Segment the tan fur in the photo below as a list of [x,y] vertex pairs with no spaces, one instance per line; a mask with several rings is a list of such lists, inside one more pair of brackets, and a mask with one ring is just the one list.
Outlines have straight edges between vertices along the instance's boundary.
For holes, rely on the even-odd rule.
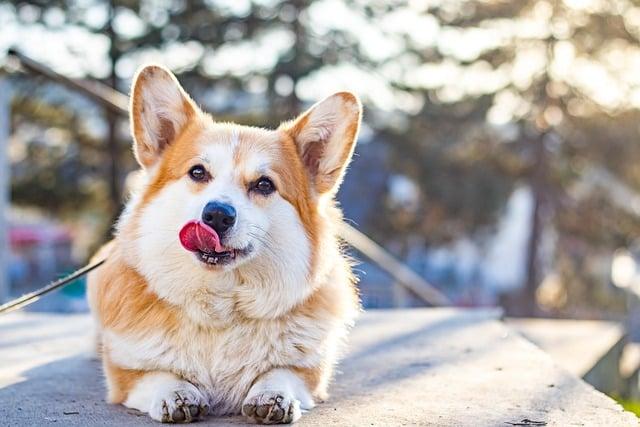
[[107,398],[110,403],[122,404],[125,401],[130,390],[146,373],[146,371],[129,369],[124,369],[110,362],[107,354],[103,354],[103,367],[108,383],[108,394]]
[[178,327],[178,316],[177,309],[160,299],[148,289],[145,279],[122,259],[117,246],[118,241],[114,239],[112,248],[104,265],[89,276],[89,297],[92,304],[92,309],[100,316],[98,320],[102,328],[117,332],[134,332],[143,334],[160,326],[170,332]]
[[[162,68],[152,67],[139,73],[134,86],[132,102],[133,134],[136,141],[136,155],[143,167],[149,170],[148,178],[121,218],[115,239],[98,252],[95,258],[108,257],[106,264],[89,275],[88,299],[100,330],[104,358],[103,363],[111,402],[123,403],[146,372],[169,372],[196,385],[210,400],[213,413],[238,413],[242,401],[255,381],[274,368],[288,368],[302,379],[314,397],[323,400],[347,328],[358,311],[358,299],[349,263],[342,255],[336,229],[342,218],[332,199],[352,153],[360,117],[358,100],[350,94],[337,94],[347,109],[354,105],[353,117],[337,137],[346,139],[336,156],[337,166],[331,170],[323,170],[324,165],[309,167],[308,161],[317,163],[326,150],[336,150],[328,145],[317,145],[318,153],[304,154],[310,142],[297,140],[310,120],[310,112],[274,131],[217,123],[197,109],[181,88],[183,122],[180,117],[160,120],[151,131],[143,116],[151,101],[141,99],[155,89],[154,82],[161,78],[163,84],[172,79]],[[283,286],[251,268],[252,261],[220,276],[220,281],[236,283],[230,287],[201,271],[204,267],[193,265],[194,277],[211,277],[212,282],[194,283],[189,276],[181,295],[159,295],[160,284],[151,282],[143,267],[148,264],[138,242],[145,237],[142,226],[150,215],[147,209],[165,195],[165,189],[182,181],[193,164],[206,162],[205,154],[212,147],[231,147],[233,151],[233,185],[243,189],[266,172],[273,179],[280,197],[295,209],[310,248],[307,274],[298,285],[299,299],[279,308],[265,306],[273,290]],[[247,203],[265,210],[273,199],[250,194]],[[203,183],[187,182],[185,189],[195,197],[208,191]],[[268,172],[252,169],[256,154],[268,160]],[[169,259],[158,259],[158,268],[166,268],[178,260],[171,254]],[[211,179],[216,180],[218,171],[211,169]],[[150,142],[149,134],[160,139]],[[263,257],[274,256],[266,251]],[[159,233],[165,224],[159,223]]]

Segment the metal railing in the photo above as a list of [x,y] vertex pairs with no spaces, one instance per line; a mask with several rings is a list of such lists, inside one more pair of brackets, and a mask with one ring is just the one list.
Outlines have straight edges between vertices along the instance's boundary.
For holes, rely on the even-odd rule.
[[[451,304],[446,296],[407,266],[399,261],[382,247],[366,235],[353,227],[345,223],[340,230],[341,237],[352,247],[390,275],[400,285],[416,296],[425,303],[432,306],[444,306]],[[74,80],[58,73],[46,66],[14,50],[10,50],[8,54],[8,60],[15,62],[10,66],[50,79],[84,95],[111,111],[124,117],[128,117],[129,102],[126,95],[98,81]]]

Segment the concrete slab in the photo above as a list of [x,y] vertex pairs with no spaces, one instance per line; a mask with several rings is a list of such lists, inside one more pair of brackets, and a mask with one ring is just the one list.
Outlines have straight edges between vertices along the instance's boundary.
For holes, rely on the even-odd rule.
[[620,323],[607,321],[596,321],[553,319],[514,319],[510,318],[505,320],[508,325],[548,353],[558,364],[595,387],[599,390],[609,394],[622,394],[625,387],[619,368],[626,339],[625,329]]
[[554,319],[507,318],[506,323],[549,354],[562,366],[577,376],[582,377],[588,373],[596,363],[608,353],[611,349],[624,340],[625,334],[623,326],[615,322]]
[[[373,311],[364,314],[353,332],[348,353],[340,368],[330,399],[303,417],[299,424],[313,426],[385,426],[408,425],[439,426],[507,426],[512,425],[585,426],[637,426],[639,421],[614,402],[559,366],[552,358],[498,320],[499,312],[449,309],[417,309],[413,310]],[[104,388],[97,362],[87,356],[90,322],[88,316],[63,316],[17,313],[0,317],[0,425],[46,425],[85,426],[112,425],[155,425],[150,420],[122,407],[104,403]],[[239,425],[243,423],[239,417],[207,420],[206,425]]]

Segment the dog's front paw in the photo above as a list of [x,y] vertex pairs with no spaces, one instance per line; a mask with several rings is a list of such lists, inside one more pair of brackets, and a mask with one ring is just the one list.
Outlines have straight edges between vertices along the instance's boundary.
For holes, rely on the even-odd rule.
[[166,423],[187,423],[195,421],[205,416],[209,412],[209,407],[206,399],[198,389],[192,384],[182,380],[175,388],[164,390],[158,390],[154,397],[149,410],[149,414],[153,419]]
[[301,417],[300,402],[286,393],[277,391],[264,391],[252,396],[247,397],[243,403],[242,410],[242,414],[249,418],[255,422],[263,424],[281,424],[292,423],[296,421]]

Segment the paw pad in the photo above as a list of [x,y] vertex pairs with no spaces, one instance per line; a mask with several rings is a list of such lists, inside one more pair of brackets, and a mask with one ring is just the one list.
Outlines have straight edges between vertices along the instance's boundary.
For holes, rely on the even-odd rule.
[[258,395],[246,399],[241,410],[243,414],[254,421],[261,424],[283,424],[295,422],[300,416],[300,402],[294,399],[286,397],[283,393],[271,392],[265,392]]
[[162,411],[161,422],[166,423],[189,423],[198,420],[203,417],[209,412],[209,406],[205,403],[198,404],[193,397],[191,400],[185,393],[175,392],[173,398],[162,400]]

